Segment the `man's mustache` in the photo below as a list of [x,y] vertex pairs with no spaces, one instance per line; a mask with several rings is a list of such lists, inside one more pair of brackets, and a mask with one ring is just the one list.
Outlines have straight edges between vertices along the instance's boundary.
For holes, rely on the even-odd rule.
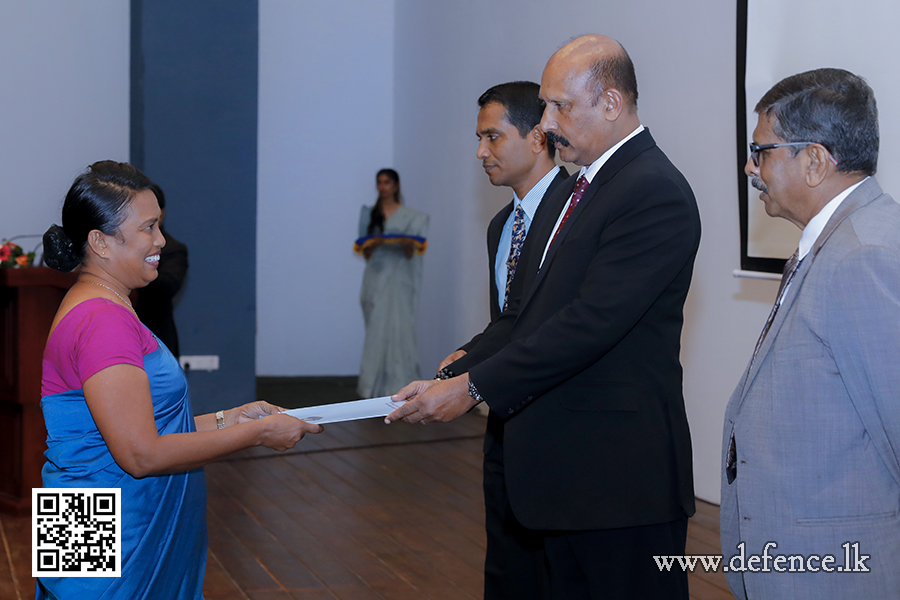
[[548,143],[551,145],[555,145],[557,142],[561,145],[566,147],[570,146],[570,142],[565,138],[554,133],[548,131],[547,136]]
[[751,176],[751,186],[764,193],[768,194],[768,189],[767,187],[758,176]]

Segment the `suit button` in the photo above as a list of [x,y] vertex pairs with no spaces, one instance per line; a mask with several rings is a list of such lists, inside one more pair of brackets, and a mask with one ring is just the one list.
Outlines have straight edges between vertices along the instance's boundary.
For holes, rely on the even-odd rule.
[[514,413],[514,409],[513,408],[509,408],[511,409],[508,409],[508,414],[512,414]]
[[533,396],[527,396],[526,401],[530,401],[533,400]]

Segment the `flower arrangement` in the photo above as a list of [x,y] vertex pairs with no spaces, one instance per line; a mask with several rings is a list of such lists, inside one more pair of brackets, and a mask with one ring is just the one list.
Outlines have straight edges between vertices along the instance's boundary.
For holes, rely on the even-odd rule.
[[4,240],[3,244],[0,248],[0,267],[8,267],[12,268],[25,267],[30,267],[34,261],[35,255],[34,251],[26,253],[20,246],[11,241]]

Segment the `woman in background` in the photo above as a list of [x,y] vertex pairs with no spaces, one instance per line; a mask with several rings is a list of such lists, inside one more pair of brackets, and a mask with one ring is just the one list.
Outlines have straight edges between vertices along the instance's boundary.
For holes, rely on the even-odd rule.
[[422,274],[422,257],[429,220],[428,216],[401,204],[399,175],[392,169],[383,169],[376,175],[376,185],[379,196],[373,207],[363,206],[360,217],[359,234],[364,243],[360,245],[366,264],[361,293],[361,303],[365,319],[366,333],[357,391],[364,398],[390,395],[420,376],[416,350],[415,319]]
[[66,273],[80,266],[79,277],[62,302],[52,325],[43,358],[42,408],[48,432],[46,458],[42,473],[44,488],[120,488],[121,577],[39,577],[36,599],[201,599],[207,551],[205,480],[202,465],[238,450],[261,445],[277,450],[292,448],[306,433],[319,433],[323,428],[279,413],[279,408],[261,401],[213,414],[193,417],[185,375],[174,356],[139,321],[128,298],[131,291],[157,278],[157,262],[165,240],[159,229],[160,209],[148,178],[129,164],[105,161],[94,164],[75,180],[64,201],[61,227],[53,225],[44,236],[44,262]]

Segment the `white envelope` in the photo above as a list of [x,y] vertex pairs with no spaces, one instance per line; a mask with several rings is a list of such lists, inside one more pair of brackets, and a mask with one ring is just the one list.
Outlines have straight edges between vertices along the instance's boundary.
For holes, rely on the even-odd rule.
[[386,416],[401,406],[404,402],[392,402],[390,396],[386,396],[339,403],[285,410],[283,414],[289,415],[312,423],[323,424]]

